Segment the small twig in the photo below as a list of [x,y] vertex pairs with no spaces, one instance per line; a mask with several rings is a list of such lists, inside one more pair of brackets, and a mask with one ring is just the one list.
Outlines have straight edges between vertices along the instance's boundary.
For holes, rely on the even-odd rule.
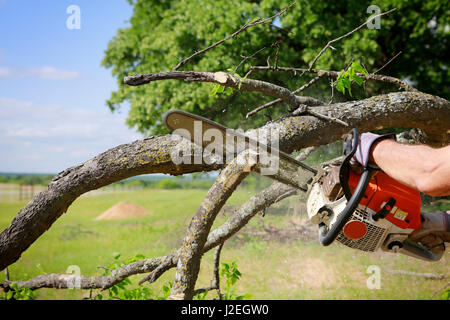
[[220,277],[219,273],[220,257],[221,251],[223,247],[224,243],[222,243],[216,248],[214,256],[214,269],[212,283],[211,281],[211,286],[215,286],[218,294],[219,300],[222,300],[222,296],[220,288]]
[[314,116],[323,120],[335,122],[342,125],[347,126],[349,126],[349,124],[339,119],[327,116],[320,113],[314,111],[309,108],[307,108],[306,113],[310,114],[310,115]]
[[296,158],[296,160],[303,161],[307,159],[311,154],[313,152],[319,148],[316,146],[312,146],[304,149],[302,151]]
[[334,96],[334,86],[332,82],[331,84],[331,94],[330,101],[327,103],[330,104],[333,102]]
[[223,248],[224,242],[223,242],[217,246],[214,255],[214,262],[213,278],[212,278],[210,286],[197,289],[194,292],[194,296],[201,293],[208,291],[215,290],[217,291],[219,300],[222,300],[222,296],[220,288],[219,263],[220,265],[220,256],[222,248]]
[[385,64],[380,68],[371,74],[372,75],[376,74],[377,73],[383,69],[388,65],[402,53],[402,51],[399,52]]
[[233,73],[236,73],[240,66],[246,62],[247,61],[251,59],[259,53],[264,50],[268,48],[267,47],[266,45],[265,47],[261,48],[252,54],[253,55],[248,56],[244,56],[242,61],[234,68]]
[[283,101],[282,99],[277,99],[262,105],[249,112],[246,114],[246,118],[248,118],[252,116],[262,110],[269,107],[274,105]]
[[280,46],[278,42],[276,44],[277,50],[276,48],[275,59],[275,65],[274,65],[276,69],[278,66],[278,62],[279,54]]
[[5,279],[6,281],[10,281],[9,275],[9,271],[8,268],[5,268]]
[[219,300],[222,300],[222,295],[220,289],[220,278],[219,273],[220,255],[224,242],[223,242],[217,246],[215,251],[214,258],[214,264],[213,277],[209,286],[197,289],[194,292],[194,296],[198,294],[213,290],[217,290]]
[[206,52],[216,47],[222,43],[232,38],[238,37],[236,36],[245,30],[250,27],[266,23],[271,21],[275,18],[283,14],[295,4],[294,2],[279,12],[269,18],[263,19],[260,18],[246,24],[236,31],[230,35],[219,41],[211,45],[206,48],[196,52],[187,58],[178,63],[176,67],[171,71],[176,71],[185,64],[197,56]]
[[448,288],[450,288],[450,282],[448,282],[444,287],[434,292],[431,298],[434,298],[437,294],[442,292],[446,290]]
[[[246,118],[248,118],[259,112],[264,109],[272,106],[278,103],[284,101],[281,99],[277,99],[270,102],[260,106],[251,111],[246,114]],[[318,76],[314,78],[306,84],[299,88],[291,92],[294,94],[300,93],[315,83],[322,78],[323,75],[319,74]],[[255,70],[257,70],[253,68],[251,68],[249,72]]]
[[314,78],[307,83],[301,87],[293,91],[294,93],[298,93],[303,91],[305,90],[322,78],[323,76],[324,75],[320,74]]
[[335,122],[341,125],[348,126],[350,126],[345,122],[336,118],[327,116],[323,114],[316,112],[312,110],[308,106],[304,105],[300,105],[297,109],[290,114],[292,116],[298,116],[304,114],[308,114],[323,120]]
[[295,189],[291,189],[293,190],[290,190],[276,198],[274,202],[276,203],[286,198],[294,195],[297,194],[297,190]]
[[102,269],[104,269],[112,272],[113,270],[113,269],[103,266],[97,266],[97,268]]
[[169,254],[171,255],[167,255],[163,262],[157,267],[148,275],[142,279],[140,280],[138,284],[140,285],[147,281],[151,283],[155,282],[165,271],[173,267],[173,260],[174,254]]

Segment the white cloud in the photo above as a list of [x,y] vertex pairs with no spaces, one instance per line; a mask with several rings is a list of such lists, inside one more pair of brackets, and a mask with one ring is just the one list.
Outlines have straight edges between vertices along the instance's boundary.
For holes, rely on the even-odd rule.
[[41,67],[19,68],[4,67],[0,67],[0,78],[9,79],[37,78],[47,80],[65,80],[77,78],[80,74],[76,71],[64,70],[60,69],[50,66],[43,66]]
[[117,145],[134,141],[141,138],[141,135],[128,128],[125,124],[125,116],[121,114],[113,114],[105,107],[99,110],[93,110],[82,108],[73,109],[60,106],[42,106],[33,104],[32,102],[0,97],[0,171],[21,172],[51,172],[55,173],[69,167],[83,162]]

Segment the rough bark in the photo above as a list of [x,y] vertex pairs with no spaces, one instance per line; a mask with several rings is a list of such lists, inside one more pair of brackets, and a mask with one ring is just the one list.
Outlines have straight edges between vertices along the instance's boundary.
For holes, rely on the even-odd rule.
[[19,289],[26,288],[34,290],[42,288],[69,289],[107,289],[119,283],[131,275],[150,272],[154,270],[166,257],[158,257],[160,258],[149,259],[129,264],[114,270],[108,275],[104,276],[87,276],[68,274],[49,274],[41,275],[26,281],[7,281],[0,283],[0,287],[7,289],[11,283],[17,284]]
[[174,283],[171,292],[171,298],[176,299],[193,299],[194,292],[200,266],[201,257],[203,253],[203,249],[211,227],[217,215],[227,200],[241,182],[257,164],[256,159],[246,150],[241,153],[228,165],[222,171],[208,192],[196,213],[193,217],[188,227],[187,234],[179,251],[179,255]]
[[301,104],[313,106],[322,105],[321,101],[311,97],[305,97],[296,95],[286,88],[264,81],[249,79],[240,79],[230,74],[222,72],[218,72],[214,73],[210,72],[178,71],[171,71],[169,72],[165,72],[128,76],[124,78],[124,83],[128,85],[137,86],[149,83],[154,81],[167,80],[179,80],[197,82],[205,82],[216,83],[224,86],[247,91],[258,92],[281,99],[294,108],[296,108]]

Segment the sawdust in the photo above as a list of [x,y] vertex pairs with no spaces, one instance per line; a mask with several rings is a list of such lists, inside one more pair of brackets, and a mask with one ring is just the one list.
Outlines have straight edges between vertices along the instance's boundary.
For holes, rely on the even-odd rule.
[[95,218],[94,220],[115,220],[122,219],[135,218],[144,216],[152,214],[151,212],[140,206],[134,203],[128,201],[124,201],[118,203],[112,207],[107,210],[103,213]]

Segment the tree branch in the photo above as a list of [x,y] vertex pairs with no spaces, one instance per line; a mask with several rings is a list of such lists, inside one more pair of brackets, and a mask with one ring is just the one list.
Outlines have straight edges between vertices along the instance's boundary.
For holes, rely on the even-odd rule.
[[124,78],[124,83],[129,85],[136,86],[146,84],[154,81],[165,80],[179,80],[197,82],[203,82],[216,83],[226,87],[230,87],[234,89],[261,93],[278,98],[295,108],[300,104],[313,105],[321,105],[324,103],[312,97],[305,97],[297,96],[286,88],[264,81],[249,79],[242,80],[228,73],[222,72],[205,72],[183,71],[171,71],[169,72],[165,72],[128,76]]
[[[258,70],[284,71],[287,72],[297,72],[312,73],[317,74],[323,77],[324,76],[328,77],[332,79],[336,79],[340,73],[337,71],[333,71],[310,69],[301,68],[281,67],[273,68],[275,67],[261,66],[252,66],[251,69]],[[377,75],[374,73],[366,75],[359,73],[355,73],[360,77],[365,80],[370,80],[384,82],[393,84],[397,85],[401,88],[406,91],[419,91],[407,83],[397,78],[389,76],[381,75]]]
[[208,192],[199,208],[189,224],[188,230],[179,254],[176,273],[174,283],[171,292],[171,299],[192,299],[194,293],[195,285],[200,267],[200,263],[206,241],[211,227],[219,211],[240,183],[257,164],[255,157],[246,149],[235,158],[222,170],[217,179]]
[[[259,70],[265,70],[280,71],[291,72],[314,73],[319,75],[315,78],[314,78],[308,83],[292,92],[295,94],[300,92],[319,80],[320,78],[325,76],[331,79],[336,79],[340,73],[336,71],[331,71],[299,68],[283,67],[279,67],[275,68],[270,66],[252,66],[250,71]],[[374,73],[367,75],[356,73],[360,77],[365,80],[369,80],[383,82],[392,84],[397,85],[405,91],[410,91],[417,92],[419,91],[407,83],[397,78],[389,76],[381,75],[375,75]],[[246,118],[254,115],[260,111],[264,109],[272,106],[283,101],[282,99],[277,99],[270,102],[260,106],[251,111],[252,112],[247,113]]]
[[220,255],[223,245],[223,243],[219,245],[216,248],[214,255],[214,262],[213,277],[211,281],[210,286],[197,289],[194,292],[194,296],[198,294],[213,290],[216,290],[218,294],[218,299],[222,301],[222,295],[220,289],[220,278],[219,273]]
[[166,257],[159,257],[161,258],[148,259],[123,266],[111,271],[110,275],[102,276],[87,276],[68,274],[49,274],[41,275],[26,281],[5,281],[0,283],[0,287],[4,289],[9,289],[11,284],[16,283],[19,289],[24,288],[28,288],[34,290],[42,288],[69,289],[77,288],[78,289],[100,289],[105,290],[119,283],[128,277],[132,275],[151,272],[163,262]]

